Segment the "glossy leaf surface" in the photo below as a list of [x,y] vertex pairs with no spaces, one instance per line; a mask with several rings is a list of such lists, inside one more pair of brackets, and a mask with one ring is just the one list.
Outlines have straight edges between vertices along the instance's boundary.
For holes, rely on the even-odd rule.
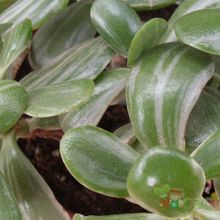
[[32,50],[30,54],[30,62],[33,68],[36,69],[52,61],[55,57],[59,55],[63,52],[77,44],[89,39],[93,37],[96,32],[91,23],[90,16],[90,11],[91,1],[85,1],[71,5],[65,9],[60,13],[54,17],[41,28],[34,36],[32,44]]
[[149,50],[145,56],[133,67],[127,89],[127,97],[128,109],[132,124],[133,129],[138,139],[145,148],[160,145],[166,145],[176,147],[183,150],[185,145],[184,136],[186,124],[190,113],[200,94],[202,89],[210,78],[212,77],[214,70],[214,64],[210,56],[191,48],[178,43],[171,43],[162,45]]
[[166,7],[170,5],[175,3],[177,1],[175,0],[152,0],[154,1],[150,0],[123,0],[124,2],[132,7],[137,10],[143,11],[144,10],[156,10],[161,8]]
[[14,220],[22,220],[21,215],[16,204],[15,199],[10,190],[8,187],[8,185],[5,180],[2,174],[0,172],[0,219]]
[[131,66],[136,62],[141,55],[149,49],[152,48],[157,45],[162,35],[163,35],[167,28],[167,23],[164,19],[158,18],[154,18],[144,24],[136,34],[133,39],[130,46],[128,56],[128,65]]
[[69,0],[37,0],[39,1],[33,0],[20,0],[18,1],[17,1],[8,8],[1,14],[0,15],[0,23],[11,23],[15,24],[19,23],[28,18],[32,21],[33,29],[37,29],[38,28],[43,24],[47,22],[52,16],[64,8],[67,4]]
[[142,25],[140,20],[138,16],[135,11],[125,4],[120,0],[102,1],[104,0],[95,0],[92,6],[91,11],[91,16],[92,22],[94,26],[99,33],[109,44],[117,53],[127,56],[130,45],[133,38],[136,33]]
[[22,79],[21,82],[27,90],[38,88],[47,85],[55,84],[60,83],[66,81],[85,78],[94,79],[100,74],[109,62],[113,56],[113,52],[101,38],[97,38],[85,42],[70,49],[59,56],[55,60],[49,64],[42,67],[42,68],[31,73]]
[[58,203],[55,198],[52,192],[46,183],[40,175],[29,161],[23,154],[20,150],[16,143],[15,139],[8,135],[9,136],[4,137],[3,146],[0,157],[0,166],[1,170],[5,177],[9,187],[14,193],[18,206],[22,215],[22,220],[41,220],[45,219],[50,220],[67,220],[69,219],[62,208]]
[[220,55],[220,27],[219,23],[220,17],[220,9],[207,9],[205,10],[197,11],[187,15],[178,20],[174,26],[176,34],[179,40],[186,44],[191,46],[202,51],[216,55]]
[[220,125],[220,101],[212,95],[204,91],[203,91],[198,101],[194,107],[191,113],[187,123],[185,138],[186,138],[186,146],[192,148],[198,147],[201,143],[207,139],[211,134],[218,130],[218,129]]
[[60,116],[60,121],[62,129],[66,131],[71,128],[87,125],[97,125],[106,110],[114,98],[124,89],[130,70],[126,69],[117,69],[113,70],[104,72],[99,76],[95,82],[95,87],[94,92],[92,96],[86,103],[75,108],[71,111],[64,115]]
[[203,171],[196,161],[191,158],[184,153],[177,150],[172,150],[159,148],[151,149],[151,150],[133,165],[129,173],[127,182],[128,184],[128,190],[131,197],[138,204],[149,211],[170,217],[180,217],[189,215],[195,206],[196,199],[201,197],[205,183],[205,176]]
[[184,2],[180,4],[180,5],[175,11],[169,20],[169,27],[166,33],[163,37],[161,41],[164,42],[170,42],[178,40],[176,38],[174,27],[175,23],[182,17],[192,12],[208,8],[220,8],[220,1],[218,0],[205,0],[207,1],[201,0],[184,0]]
[[130,168],[139,155],[139,154],[127,145],[121,143],[117,137],[110,133],[99,128],[88,126],[75,128],[67,132],[62,139],[60,146],[61,156],[67,168],[77,181],[93,191],[106,195],[114,197],[127,197],[128,195],[126,183],[127,176]]
[[27,93],[23,87],[18,83],[14,81],[10,80],[1,80],[0,83],[0,133],[3,133],[12,128],[19,119],[24,112],[27,106],[28,101],[27,94]]
[[74,107],[86,101],[92,95],[94,86],[93,81],[89,80],[75,80],[75,81],[42,87],[37,89],[30,90],[28,93],[29,97],[29,101],[28,106],[25,113],[33,117],[49,117],[54,116],[65,113],[69,111]]
[[12,63],[24,50],[28,45],[31,39],[32,33],[32,27],[31,22],[30,20],[26,20],[21,23],[18,24],[4,33],[1,37],[2,37],[2,48],[0,52],[0,79],[2,79],[3,78],[5,73],[8,68]]
[[219,161],[220,149],[219,147],[220,143],[220,129],[219,129],[205,141],[192,153],[192,157],[200,164],[204,171],[206,175],[206,178],[209,179],[220,176],[220,159]]
[[164,217],[154,214],[139,213],[137,214],[131,214],[119,215],[101,216],[84,216],[76,214],[73,219],[74,220],[170,220],[170,218]]

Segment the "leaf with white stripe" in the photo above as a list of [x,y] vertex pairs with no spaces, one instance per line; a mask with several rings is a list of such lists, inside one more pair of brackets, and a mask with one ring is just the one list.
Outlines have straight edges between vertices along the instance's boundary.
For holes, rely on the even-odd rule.
[[75,107],[86,102],[91,95],[92,95],[94,86],[93,81],[85,79],[81,80],[77,80],[53,85],[46,86],[28,91],[29,98],[29,102],[25,113],[30,116],[42,118],[43,117],[50,117],[59,115],[65,113],[69,111]]
[[15,81],[9,80],[0,80],[0,133],[3,133],[7,131],[14,126],[16,122],[17,122],[24,112],[27,106],[28,100],[27,96],[27,92],[25,90],[20,84]]
[[22,23],[18,24],[12,28],[3,33],[2,38],[2,48],[0,52],[0,79],[2,79],[3,78],[6,71],[13,62],[28,46],[32,36],[32,28],[31,21],[29,20],[24,20]]
[[33,29],[38,29],[41,25],[45,23],[55,14],[62,10],[68,4],[69,0],[52,0],[54,1],[48,0],[18,0],[8,8],[1,14],[0,15],[0,23],[11,23],[16,24],[21,22],[28,18],[32,21]]
[[214,64],[211,56],[179,43],[171,43],[156,47],[148,51],[133,68],[130,77],[127,88],[127,97],[128,109],[131,120],[132,126],[137,137],[141,143],[146,148],[158,145],[167,145],[173,147],[177,147],[180,149],[184,149],[185,144],[184,137],[185,129],[188,118],[191,111],[198,99],[203,87],[212,76],[214,71]]
[[130,45],[132,40],[136,33],[142,25],[140,18],[138,16],[134,10],[125,4],[120,0],[102,1],[104,0],[95,0],[92,6],[91,11],[91,16],[92,22],[94,26],[99,33],[109,44],[114,50],[116,52],[125,56],[127,56]]
[[199,50],[212,54],[216,55],[220,55],[220,27],[219,23],[220,17],[220,8],[218,9],[207,9],[194,12],[182,17],[182,18],[177,21],[174,27],[177,36],[180,41]]
[[113,55],[113,52],[104,41],[100,38],[96,38],[85,42],[70,49],[59,56],[50,63],[44,66],[40,69],[33,72],[24,77],[21,82],[25,87],[28,90],[48,85],[60,83],[66,81],[85,78],[94,79],[100,74],[110,61]]
[[[10,133],[3,137],[3,145],[0,156],[0,168],[7,182],[8,186],[13,193],[15,197],[16,202],[20,211],[22,215],[22,220],[69,220],[68,216],[60,205],[55,198],[51,190],[44,180],[31,163],[24,155],[19,148],[14,137]],[[3,220],[10,220],[4,217]]]
[[167,31],[161,40],[161,42],[170,42],[178,40],[176,38],[176,37],[174,29],[174,26],[177,21],[178,20],[183,16],[188,14],[192,12],[208,8],[220,8],[220,1],[218,0],[184,0],[184,2],[180,4],[180,5],[175,11],[169,20],[168,25],[169,23],[169,26]]
[[94,37],[96,32],[91,22],[90,15],[91,0],[85,1],[79,3],[75,3],[66,8],[62,12],[55,16],[40,29],[37,32],[34,36],[32,43],[32,49],[29,58],[31,65],[34,69],[38,69],[42,66],[46,64],[59,55],[63,52],[77,44]]
[[122,0],[131,7],[139,11],[150,10],[155,10],[159,9],[164,8],[175,3],[177,1],[175,0],[144,0]]
[[75,108],[71,111],[66,114],[60,116],[60,121],[62,129],[66,131],[71,128],[87,125],[97,125],[106,110],[114,98],[125,88],[125,84],[127,80],[130,70],[126,69],[117,69],[113,70],[104,72],[100,75],[95,82],[95,86],[94,93],[86,103]]
[[99,128],[90,126],[86,126],[84,127],[74,128],[65,133],[60,144],[60,148],[61,156],[69,172],[73,175],[75,179],[88,188],[96,192],[113,197],[123,198],[128,197],[127,184],[126,182],[128,173],[132,165],[140,155],[128,145],[121,143],[119,138],[118,138],[111,133]]
[[206,175],[206,178],[209,179],[220,176],[220,146],[220,129],[219,129],[207,139],[193,152],[191,156],[198,162],[203,169]]

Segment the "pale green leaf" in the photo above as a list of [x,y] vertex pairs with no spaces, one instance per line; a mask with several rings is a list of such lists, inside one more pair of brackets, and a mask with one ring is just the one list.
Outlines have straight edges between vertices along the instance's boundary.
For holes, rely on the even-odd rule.
[[15,199],[8,186],[2,174],[0,172],[0,219],[5,220],[22,220],[21,215],[17,206]]
[[100,74],[110,61],[113,55],[113,52],[101,38],[96,38],[85,42],[70,49],[59,56],[50,63],[44,66],[40,69],[33,72],[24,77],[21,81],[21,84],[23,84],[27,90],[38,88],[42,87],[42,86],[60,83],[66,81],[85,78],[94,79]]
[[30,20],[24,20],[23,22],[16,25],[12,28],[3,33],[2,38],[2,48],[0,52],[0,79],[2,79],[3,78],[6,71],[13,62],[28,46],[32,36],[32,28]]
[[7,131],[14,126],[24,112],[27,106],[28,101],[27,94],[27,93],[23,87],[18,83],[14,81],[10,80],[0,80],[0,133],[3,133]]
[[217,130],[217,131],[208,138],[194,151],[193,152],[191,156],[200,164],[204,171],[206,175],[206,178],[209,179],[220,176],[220,161],[219,157],[220,153],[220,146],[219,148],[220,142],[220,129]]
[[197,101],[203,88],[207,82],[212,77],[214,70],[214,64],[212,58],[208,55],[179,43],[171,43],[156,47],[148,51],[145,56],[141,58],[139,62],[133,67],[127,88],[127,97],[128,109],[133,129],[140,143],[146,148],[158,145],[166,145],[183,149],[185,145],[184,136],[186,124],[190,113],[193,107]]
[[91,0],[87,1],[83,1],[82,3],[75,3],[66,8],[62,12],[55,16],[40,29],[34,36],[32,43],[32,48],[29,59],[32,67],[35,69],[38,69],[44,65],[52,61],[55,57],[59,55],[66,50],[72,47],[78,43],[80,43],[93,37],[96,32],[91,23],[90,14]]
[[10,189],[14,194],[19,208],[22,215],[22,220],[67,220],[69,219],[67,215],[63,209],[58,203],[55,198],[52,192],[46,183],[40,175],[29,161],[23,154],[20,150],[14,138],[9,134],[8,136],[4,137],[2,150],[0,156],[0,166],[1,170],[5,177],[7,182]]
[[69,111],[78,105],[82,104],[87,101],[90,96],[91,96],[93,92],[94,84],[91,80],[84,79],[80,80],[71,81],[54,85],[51,85],[35,89],[28,91],[29,101],[27,108],[25,112],[27,115],[40,118],[56,116],[67,112]]
[[69,0],[52,0],[54,1],[48,0],[18,0],[8,8],[1,14],[0,15],[0,23],[11,23],[15,24],[19,23],[28,18],[32,21],[33,29],[37,29],[38,28],[43,24],[47,22],[51,17],[60,11],[68,4]]
[[127,183],[129,193],[132,199],[138,204],[149,211],[169,217],[182,217],[189,216],[196,204],[196,199],[202,195],[205,184],[205,175],[202,169],[197,162],[181,151],[172,149],[166,149],[161,147],[152,149],[138,160],[134,164],[129,172]]
[[166,31],[168,26],[166,21],[164,19],[158,18],[154,18],[145,23],[136,34],[133,39],[130,46],[128,54],[128,65],[131,66],[136,62],[141,55],[149,49],[152,48],[157,45],[161,37],[165,32]]
[[113,197],[127,197],[128,195],[126,183],[127,176],[130,168],[139,155],[139,154],[127,145],[121,143],[117,137],[110,133],[99,128],[88,126],[75,128],[66,132],[61,141],[60,148],[61,156],[69,172],[73,175],[75,179],[88,188],[96,192]]
[[175,3],[177,1],[175,0],[122,0],[131,7],[139,11],[150,10],[155,10],[166,7],[170,5]]
[[138,16],[135,11],[125,4],[120,0],[102,1],[104,0],[95,0],[92,6],[91,11],[91,16],[92,22],[94,26],[99,33],[109,44],[117,53],[127,56],[128,52],[131,42],[137,31],[138,31],[142,24]]
[[75,108],[71,111],[66,114],[60,116],[60,121],[62,129],[66,131],[71,128],[87,125],[97,125],[106,110],[114,98],[125,88],[125,84],[127,80],[130,70],[126,69],[117,69],[113,70],[104,72],[99,76],[95,82],[95,87],[94,92],[91,98],[86,103]]
[[180,5],[175,11],[169,20],[168,24],[169,24],[168,30],[167,31],[161,40],[161,42],[170,42],[178,40],[176,38],[176,36],[174,30],[174,26],[177,21],[183,16],[188,14],[192,12],[208,8],[220,8],[220,1],[218,0],[184,0],[184,2],[180,4]]
[[182,18],[177,21],[174,27],[175,29],[176,34],[179,40],[188,45],[205,52],[216,55],[220,55],[220,27],[219,23],[220,17],[220,9],[205,9],[207,10],[202,10],[194,12],[182,17]]

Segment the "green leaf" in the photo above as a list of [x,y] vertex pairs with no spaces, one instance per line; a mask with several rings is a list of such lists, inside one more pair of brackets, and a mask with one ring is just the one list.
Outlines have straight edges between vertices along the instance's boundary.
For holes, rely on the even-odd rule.
[[32,44],[32,49],[30,55],[30,61],[31,65],[34,69],[38,69],[44,65],[52,61],[55,57],[59,55],[63,52],[77,44],[89,39],[93,37],[96,32],[92,25],[90,18],[90,12],[91,0],[89,1],[84,1],[79,3],[75,3],[71,5],[65,9],[60,13],[54,17],[41,28],[34,36]]
[[138,213],[136,214],[123,214],[119,215],[101,216],[87,216],[85,217],[81,215],[77,214],[74,216],[73,220],[172,220],[169,218],[165,217],[154,214],[142,213]]
[[194,107],[189,117],[187,124],[185,137],[186,139],[186,146],[192,148],[193,148],[197,147],[219,128],[220,122],[220,101],[212,95],[204,91],[203,91],[198,101]]
[[10,80],[0,80],[0,133],[3,133],[7,131],[14,126],[24,112],[27,106],[28,101],[27,94],[27,93],[23,87],[18,83],[14,81]]
[[21,215],[16,204],[15,199],[10,190],[2,174],[0,172],[0,219],[5,220],[22,220]]
[[2,44],[3,42],[2,48],[0,52],[0,79],[2,79],[3,78],[6,71],[13,62],[25,49],[28,46],[32,36],[32,28],[30,20],[25,20],[21,23],[20,23],[6,31],[2,36]]
[[62,208],[58,203],[55,198],[52,192],[46,183],[40,175],[29,161],[23,154],[20,150],[14,138],[10,135],[5,136],[3,140],[3,147],[1,151],[0,158],[0,168],[5,177],[9,188],[14,194],[22,216],[22,220],[38,220],[42,219],[51,220],[67,220],[69,219],[67,215]]
[[202,10],[194,12],[183,17],[177,21],[174,27],[175,29],[176,34],[179,40],[188,45],[205,52],[216,55],[220,55],[220,26],[218,21],[220,20],[220,9],[205,9],[207,10]]
[[17,0],[0,0],[0,13],[1,13],[7,8],[15,2]]
[[[158,148],[155,148],[150,150],[147,154],[142,157],[134,164],[129,172],[127,183],[128,185],[128,190],[131,197],[137,204],[150,211],[164,216],[173,217],[177,217],[188,216],[192,211],[198,198],[202,195],[205,184],[205,176],[203,171],[197,162],[179,150]],[[159,187],[163,190],[159,197],[153,190]],[[167,191],[167,184],[170,188],[170,191]]]
[[126,4],[131,5],[129,6],[139,11],[150,10],[156,10],[162,8],[164,8],[170,5],[175,3],[177,1],[175,0],[152,0],[154,1],[150,0],[123,0]]
[[28,91],[29,98],[29,102],[25,113],[30,116],[42,118],[45,117],[50,117],[62,114],[67,112],[88,100],[88,98],[92,95],[94,87],[93,81],[84,79],[82,80],[78,80],[52,85],[47,86],[35,89]]
[[128,109],[133,129],[140,143],[146,148],[161,145],[166,145],[176,147],[180,149],[185,149],[184,136],[186,124],[191,111],[198,99],[202,89],[210,78],[212,77],[214,70],[214,64],[212,58],[208,55],[179,43],[171,43],[156,47],[148,51],[146,55],[142,57],[138,63],[133,67],[127,88],[127,97]]
[[69,172],[73,175],[75,179],[88,188],[96,192],[113,197],[121,197],[123,198],[128,196],[126,181],[129,170],[139,154],[127,145],[120,143],[120,139],[108,132],[96,127],[86,126],[85,127],[75,128],[65,133],[61,141],[60,148],[61,156]]
[[126,69],[117,69],[113,70],[104,72],[99,76],[95,82],[95,87],[94,92],[92,96],[86,103],[75,108],[71,111],[66,114],[60,116],[60,122],[62,129],[66,131],[71,128],[87,125],[97,125],[106,110],[114,98],[125,88],[125,84],[127,80],[130,70]]
[[214,56],[215,64],[215,73],[216,73],[220,75],[220,56]]
[[17,1],[8,8],[1,14],[0,15],[0,23],[11,23],[15,24],[19,23],[23,21],[27,18],[31,20],[32,21],[33,29],[37,29],[43,24],[47,22],[52,16],[60,11],[68,4],[69,0],[60,0],[56,1],[46,0],[42,0],[38,1],[34,0],[20,0],[18,1]]
[[125,4],[120,0],[102,1],[104,0],[95,0],[92,6],[91,11],[91,16],[92,22],[94,26],[99,33],[109,44],[117,53],[127,56],[130,45],[132,40],[136,33],[142,25],[140,20],[138,16],[135,11]]
[[163,37],[162,36],[161,42],[170,42],[178,40],[176,38],[174,27],[175,23],[183,16],[188,14],[192,12],[208,8],[220,8],[220,1],[218,0],[184,0],[184,2],[180,4],[180,5],[175,11],[169,20],[168,24],[169,24],[168,30],[167,31]]
[[149,49],[152,48],[157,45],[161,37],[165,32],[168,26],[167,23],[164,19],[158,18],[154,18],[144,24],[136,34],[133,39],[130,46],[128,54],[128,65],[131,66],[136,62],[141,55]]
[[66,81],[85,78],[94,79],[100,74],[110,61],[113,55],[112,51],[101,38],[96,38],[85,42],[70,49],[59,56],[49,64],[44,66],[40,69],[33,72],[29,74],[21,80],[21,84],[25,86],[27,90],[38,88],[48,85],[60,83]]
[[207,139],[193,152],[191,156],[200,164],[204,171],[206,175],[206,178],[209,179],[219,176],[220,176],[220,159],[219,161],[220,150],[219,146],[220,142],[220,129],[219,129]]

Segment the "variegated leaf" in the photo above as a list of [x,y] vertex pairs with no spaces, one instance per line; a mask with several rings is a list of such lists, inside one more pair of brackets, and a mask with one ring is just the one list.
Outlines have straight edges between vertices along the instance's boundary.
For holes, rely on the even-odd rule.
[[44,65],[50,62],[57,56],[68,49],[69,49],[75,45],[91,38],[95,35],[96,32],[91,23],[90,16],[90,12],[91,0],[87,0],[82,2],[73,4],[66,8],[62,12],[55,16],[41,28],[34,36],[32,43],[32,49],[29,58],[31,65],[34,69],[38,69]]
[[21,84],[23,84],[27,90],[35,89],[43,86],[60,83],[66,81],[85,78],[94,79],[100,74],[109,62],[113,56],[113,52],[101,38],[96,38],[85,42],[70,49],[59,56],[54,60],[50,63],[24,77],[21,81]]
[[176,147],[183,150],[185,145],[184,137],[185,129],[188,118],[191,111],[198,99],[203,87],[212,76],[214,71],[214,64],[212,58],[208,55],[179,43],[171,43],[169,44],[165,44],[148,51],[133,68],[131,74],[127,88],[127,97],[128,109],[131,120],[132,126],[137,137],[141,143],[146,148],[158,145],[166,145],[172,147]]
[[33,29],[37,29],[38,28],[43,24],[47,22],[52,16],[61,10],[68,4],[69,0],[52,0],[54,1],[48,0],[18,0],[8,8],[1,14],[0,15],[0,23],[11,23],[15,24],[19,23],[28,18],[32,21]]
[[97,125],[101,118],[113,99],[124,89],[127,78],[131,70],[125,69],[117,69],[113,70],[104,72],[100,75],[95,82],[95,87],[94,92],[91,98],[86,103],[75,108],[71,111],[66,114],[60,116],[60,122],[62,129],[66,131],[71,128],[87,125]]

